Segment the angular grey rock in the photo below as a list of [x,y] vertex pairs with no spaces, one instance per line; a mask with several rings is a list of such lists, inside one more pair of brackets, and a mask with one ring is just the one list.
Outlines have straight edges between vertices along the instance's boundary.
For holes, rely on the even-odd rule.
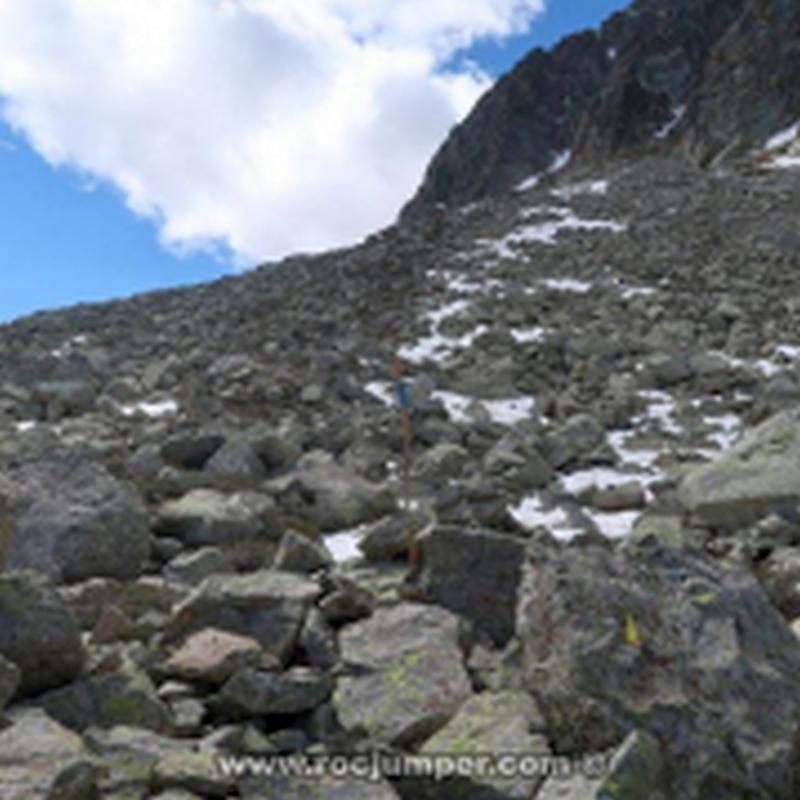
[[104,796],[117,797],[113,790],[118,791],[120,798],[147,797],[158,792],[173,793],[187,792],[200,798],[228,797],[234,792],[236,780],[219,769],[219,753],[213,748],[197,748],[191,740],[185,741],[167,737],[148,730],[126,726],[118,726],[107,731],[89,730],[85,736],[87,743],[109,769],[111,777],[103,784]]
[[168,501],[160,507],[155,529],[160,534],[173,536],[192,546],[227,544],[238,541],[257,539],[277,540],[280,534],[280,525],[276,514],[274,501],[267,495],[250,491],[244,491],[229,495],[210,489],[196,489],[177,500]]
[[150,532],[143,502],[136,492],[114,479],[105,468],[95,463],[81,450],[56,448],[30,461],[26,461],[7,475],[17,492],[17,511],[9,562],[12,569],[35,569],[57,582],[76,582],[95,576],[131,578],[141,573],[150,554]]
[[[191,636],[170,656],[164,667],[165,673],[187,680],[216,685],[224,683],[236,672],[245,666],[260,667],[268,660],[260,644],[254,639],[211,628],[207,628]],[[274,659],[273,666],[278,668],[278,662]]]
[[0,575],[7,569],[15,528],[17,498],[14,488],[0,476]]
[[84,661],[84,651],[77,622],[57,593],[36,574],[19,572],[0,575],[0,654],[16,665],[22,673],[18,693],[22,696],[31,695],[72,681],[80,674]]
[[237,710],[249,716],[301,714],[312,710],[323,703],[330,696],[332,689],[332,680],[327,676],[305,667],[293,667],[285,672],[265,672],[250,668],[243,669],[234,674],[221,688],[217,700],[220,705],[228,709]]
[[793,547],[782,547],[772,551],[767,558],[756,565],[756,572],[770,600],[775,606],[788,620],[792,620],[800,616],[800,550]]
[[186,747],[170,749],[160,754],[153,769],[153,783],[156,789],[162,791],[179,790],[188,791],[203,798],[228,798],[235,789],[235,778],[224,775],[219,768],[219,756],[211,751],[196,751]]
[[274,568],[290,572],[310,573],[331,564],[334,559],[324,543],[315,541],[290,529],[284,534],[274,560]]
[[779,413],[748,433],[732,448],[713,462],[695,469],[684,478],[679,487],[678,497],[685,508],[709,526],[726,529],[733,529],[745,527],[772,513],[787,515],[791,518],[797,518],[800,495],[800,408]]
[[580,457],[589,453],[605,441],[605,431],[594,418],[586,414],[580,414],[571,418],[559,429],[545,438],[543,444],[546,456],[550,464],[555,468],[560,469],[574,462]]
[[465,617],[491,636],[495,643],[502,647],[514,633],[518,589],[525,557],[526,541],[520,538],[491,531],[472,530],[449,526],[435,526],[419,536],[417,541],[422,563],[420,586],[431,601]]
[[196,585],[213,574],[232,573],[236,572],[235,560],[230,553],[220,548],[208,546],[186,553],[181,554],[171,560],[165,566],[163,572],[166,579],[189,584]]
[[634,555],[592,546],[531,554],[521,590],[517,633],[522,644],[525,687],[536,694],[548,723],[548,736],[557,752],[579,754],[596,752],[618,744],[634,728],[656,738],[670,782],[666,795],[696,799],[713,796],[760,796],[788,800],[796,795],[796,745],[800,731],[800,645],[751,574],[719,566],[695,552],[655,547],[641,549]]
[[616,800],[659,800],[665,797],[664,790],[666,779],[657,739],[641,731],[632,731],[613,754],[600,753],[579,758],[577,762],[581,769],[574,770],[572,775],[552,775],[544,784],[536,796],[536,800],[605,800],[610,797]]
[[170,717],[168,708],[158,697],[154,686],[146,674],[128,665],[122,671],[94,676],[73,683],[65,687],[48,692],[38,697],[37,702],[51,717],[72,730],[81,731],[93,726],[106,729],[121,725],[126,725],[161,732],[167,731],[170,726]]
[[166,633],[169,639],[180,639],[205,628],[216,628],[251,637],[258,641],[268,653],[285,663],[293,651],[308,610],[320,594],[320,588],[316,583],[291,573],[263,570],[251,574],[231,576],[212,576],[205,581],[188,597],[174,608]]
[[323,615],[317,608],[312,608],[307,617],[299,637],[298,644],[304,655],[306,663],[315,668],[323,671],[332,669],[338,661],[338,645],[336,635],[332,627],[328,624]]
[[178,468],[194,470],[200,470],[225,442],[225,438],[222,434],[199,432],[195,434],[176,434],[167,439],[161,446],[160,454],[164,461]]
[[628,481],[617,485],[600,487],[594,486],[580,497],[595,509],[607,512],[615,512],[642,509],[646,503],[646,493],[642,485],[637,481]]
[[20,683],[21,677],[21,673],[18,667],[12,662],[0,655],[0,715],[7,704],[16,693]]
[[224,444],[204,465],[204,471],[215,478],[225,479],[232,484],[236,482],[245,486],[254,486],[267,477],[267,470],[254,448],[249,442],[234,438]]
[[294,513],[307,518],[322,531],[331,532],[351,529],[395,511],[395,500],[391,494],[379,486],[372,484],[341,467],[326,453],[315,452],[305,456],[297,465],[297,471],[281,479],[275,484],[281,509],[290,514]]
[[[527,758],[531,761],[537,756],[546,757],[552,754],[544,737],[534,732],[543,730],[545,722],[532,696],[522,691],[484,692],[467,700],[453,719],[423,744],[419,751],[420,755],[461,757],[478,759],[491,753],[511,760]],[[440,780],[408,781],[414,787],[414,796],[424,800],[469,800],[482,797],[513,800],[524,800],[536,796],[536,790],[545,777],[521,773],[515,776],[505,777],[477,774]]]
[[56,800],[59,796],[53,793],[54,786],[58,785],[62,774],[88,758],[89,754],[80,736],[64,728],[45,714],[42,710],[30,708],[15,714],[11,726],[0,730],[0,796],[5,800]]
[[537,448],[516,436],[509,435],[496,444],[485,456],[484,465],[488,474],[502,476],[503,483],[513,490],[527,490],[544,487],[553,479],[553,470]]
[[357,546],[368,561],[381,561],[406,560],[408,551],[407,530],[412,527],[416,530],[420,530],[419,524],[423,520],[410,517],[406,514],[400,514],[387,517],[369,526],[359,540]]
[[42,405],[45,411],[45,418],[50,421],[56,422],[67,416],[76,416],[92,411],[95,401],[96,391],[93,385],[86,381],[73,380],[69,381],[58,381],[44,382],[36,385],[33,392],[34,400]]
[[370,618],[345,627],[340,634],[341,657],[346,670],[352,673],[339,677],[334,695],[334,703],[341,723],[348,731],[365,732],[371,739],[397,745],[405,745],[423,740],[447,723],[471,693],[471,686],[463,664],[459,641],[459,620],[455,615],[438,607],[407,603],[376,610]]

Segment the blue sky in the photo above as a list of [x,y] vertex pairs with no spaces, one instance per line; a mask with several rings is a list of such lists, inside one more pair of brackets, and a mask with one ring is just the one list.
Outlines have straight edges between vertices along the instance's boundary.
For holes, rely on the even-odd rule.
[[[70,139],[69,115],[52,116],[49,127],[41,122],[42,110],[54,108],[51,95],[46,106],[28,89],[21,89],[17,104],[0,106],[26,133],[16,132],[0,118],[0,322],[40,309],[126,296],[138,292],[212,279],[231,272],[231,249],[221,244],[214,253],[196,250],[181,255],[185,242],[195,242],[203,232],[228,234],[241,265],[257,261],[261,254],[257,233],[260,209],[247,208],[252,218],[241,230],[230,220],[225,207],[204,208],[205,198],[217,177],[187,188],[173,206],[168,174],[161,185],[140,189],[136,173],[127,180],[123,164],[91,160],[107,145],[110,135],[99,136],[88,155]],[[550,46],[567,33],[597,25],[612,12],[628,5],[622,0],[550,0],[546,12],[536,17],[528,32],[506,38],[486,38],[452,57],[451,64],[472,60],[494,79],[507,70],[533,46]],[[281,195],[277,195],[263,205],[264,223],[291,228],[293,218],[281,221]],[[187,168],[177,176],[186,182],[205,162],[200,143],[192,159],[172,143],[178,158],[186,158]],[[121,176],[118,184],[94,178],[88,172],[63,165],[88,163],[96,174],[104,174],[103,164],[108,163],[108,174]],[[307,199],[311,189],[298,202],[303,213],[313,217],[315,204]],[[409,155],[405,171],[422,162],[419,151]],[[150,122],[136,141],[148,143],[150,131],[159,124]],[[314,231],[307,241],[325,243],[325,231]],[[418,144],[426,157],[438,138]],[[149,154],[137,149],[134,157],[144,164]],[[89,118],[81,143],[93,134]],[[5,66],[0,55],[0,90]],[[468,91],[453,86],[452,96]],[[357,134],[371,142],[369,130]],[[27,136],[34,137],[36,149],[29,144]],[[222,143],[225,132],[221,127],[218,140]],[[399,197],[385,199],[396,206]],[[420,175],[409,177],[411,187]],[[369,183],[372,176],[365,173],[364,182]],[[392,97],[381,100],[391,106]],[[320,216],[329,213],[320,206]],[[416,87],[407,90],[415,97]]]

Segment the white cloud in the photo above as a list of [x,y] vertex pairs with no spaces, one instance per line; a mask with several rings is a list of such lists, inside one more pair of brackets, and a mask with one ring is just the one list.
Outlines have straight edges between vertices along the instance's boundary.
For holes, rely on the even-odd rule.
[[434,149],[488,85],[488,77],[476,71],[444,72],[442,66],[455,51],[484,36],[502,37],[526,28],[544,0],[137,0],[131,3],[102,0],[0,0],[0,87],[4,116],[50,164],[77,167],[92,180],[108,180],[121,189],[132,211],[158,220],[163,242],[178,249],[223,241],[244,262],[351,242],[390,222],[415,188]]

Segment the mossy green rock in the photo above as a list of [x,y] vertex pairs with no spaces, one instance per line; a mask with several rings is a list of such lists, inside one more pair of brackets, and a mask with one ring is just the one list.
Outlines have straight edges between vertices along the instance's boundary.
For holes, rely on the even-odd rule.
[[423,740],[445,724],[472,693],[458,644],[459,621],[455,615],[437,607],[408,603],[377,610],[369,619],[349,625],[342,630],[340,641],[342,660],[351,673],[340,678],[334,693],[334,702],[342,725],[348,730],[365,732],[376,740],[398,745]]
[[[534,732],[544,730],[545,722],[535,701],[528,693],[517,691],[484,692],[467,700],[454,718],[424,744],[420,751],[422,755],[479,758],[488,754],[512,758],[528,758],[535,755],[549,756],[550,750],[544,737]],[[415,786],[415,795],[433,800],[472,800],[481,796],[525,800],[533,796],[545,775],[544,769],[539,776],[524,775],[503,777],[475,774],[455,780],[429,781]]]
[[15,715],[10,726],[0,731],[0,797],[4,800],[48,800],[52,797],[51,790],[64,771],[87,758],[88,753],[80,737],[60,725],[39,709],[27,709]]
[[90,726],[109,728],[119,725],[128,725],[159,731],[168,730],[170,722],[169,710],[157,696],[154,686],[145,674],[131,671],[94,676],[42,695],[38,702],[54,718],[71,729],[81,731]]
[[658,743],[653,737],[642,731],[633,731],[610,757],[599,754],[584,761],[587,766],[594,765],[601,774],[594,775],[595,769],[577,772],[573,775],[564,777],[555,775],[549,778],[536,796],[537,800],[661,800],[666,796],[663,791],[663,768]]

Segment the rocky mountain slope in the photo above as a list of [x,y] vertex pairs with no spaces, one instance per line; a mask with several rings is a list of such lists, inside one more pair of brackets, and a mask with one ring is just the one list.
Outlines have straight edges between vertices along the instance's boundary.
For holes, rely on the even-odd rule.
[[612,16],[602,27],[569,37],[551,51],[534,50],[484,96],[464,122],[455,129],[434,158],[418,192],[402,212],[407,220],[424,214],[440,203],[452,208],[503,191],[569,157],[579,162],[596,164],[627,154],[682,151],[701,165],[742,152],[800,116],[800,7],[790,0],[638,0],[626,10]]
[[[709,169],[672,153],[578,164],[457,210],[439,210],[376,235],[358,247],[283,262],[211,284],[36,315],[0,328],[0,552],[7,564],[0,587],[0,799],[83,798],[186,800],[209,798],[521,799],[794,798],[800,793],[800,124],[770,129],[768,145]],[[399,361],[411,402],[408,438],[397,406],[393,371]],[[428,758],[440,781],[408,769],[409,756]]]

